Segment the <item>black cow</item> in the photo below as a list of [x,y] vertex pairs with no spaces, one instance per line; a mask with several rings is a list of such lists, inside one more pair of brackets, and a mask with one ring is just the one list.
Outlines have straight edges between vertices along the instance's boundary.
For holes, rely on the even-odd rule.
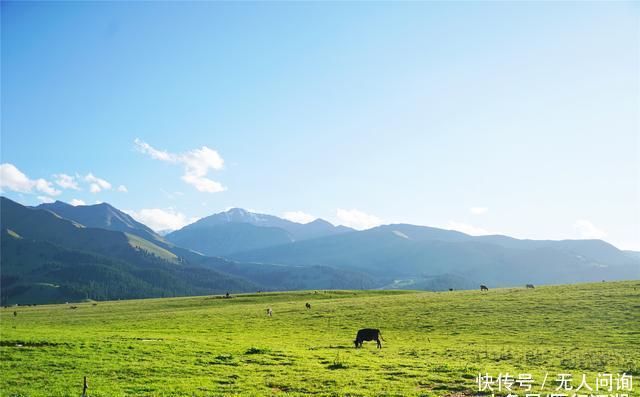
[[354,343],[356,348],[362,347],[363,341],[377,341],[377,348],[383,348],[381,344],[380,339],[384,340],[379,329],[360,329],[357,333],[356,340],[355,338]]
[[489,291],[488,287],[484,286],[486,285],[481,285],[480,288],[481,291]]
[[311,307],[310,303],[306,303],[305,305],[306,309],[311,309]]
[[453,288],[449,288],[449,291],[453,291]]
[[528,289],[533,289],[535,288],[533,284],[527,284],[526,287]]

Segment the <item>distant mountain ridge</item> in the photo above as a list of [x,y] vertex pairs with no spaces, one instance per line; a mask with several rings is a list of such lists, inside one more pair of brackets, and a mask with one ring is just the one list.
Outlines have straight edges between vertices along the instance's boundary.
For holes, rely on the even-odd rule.
[[168,241],[162,236],[147,226],[137,221],[128,214],[114,207],[107,203],[102,203],[91,205],[79,205],[75,206],[61,201],[57,201],[53,203],[47,203],[41,204],[32,208],[46,210],[64,218],[87,227],[124,232],[140,237],[181,257],[188,259],[196,259],[199,255],[191,250],[176,246]]
[[237,208],[232,209],[203,218],[165,236],[166,240],[209,256],[225,256],[238,252],[278,245],[298,241],[350,232],[354,230],[343,226],[335,226],[321,218],[305,224],[294,222],[271,215],[256,213]]
[[335,226],[328,222],[320,218],[308,223],[300,223],[291,221],[272,215],[258,213],[249,211],[239,208],[231,208],[231,209],[201,219],[181,229],[182,230],[189,230],[232,223],[242,223],[249,224],[260,227],[268,227],[281,228],[290,234],[294,241],[307,239],[316,237],[353,231],[353,229],[343,226]]
[[[0,281],[1,303],[50,303],[70,301],[158,297],[217,293],[310,288],[337,288],[350,289],[373,288],[378,284],[365,274],[325,267],[278,266],[233,262],[220,258],[208,257],[169,242],[149,228],[118,209],[106,203],[86,206],[75,206],[59,202],[29,208],[2,196],[0,200],[0,261],[3,267]],[[280,228],[255,226],[248,223],[232,223],[224,230],[238,229],[238,233],[244,234],[246,228],[273,233],[272,228],[289,239],[288,233]],[[219,246],[225,246],[225,234],[220,234]]]
[[446,274],[450,274],[471,281],[497,286],[520,285],[526,283],[559,283],[640,278],[640,261],[601,240],[575,240],[553,241],[519,240],[504,236],[471,236],[456,231],[402,224],[392,224],[352,233],[324,237],[274,246],[234,254],[229,257],[237,261],[312,266],[323,265],[363,272],[375,276],[388,283],[394,280],[430,278]]
[[333,225],[321,219],[305,224],[236,208],[204,218],[164,237],[108,203],[76,207],[62,202],[26,207],[3,197],[0,201],[0,225],[2,274],[0,278],[1,302],[39,303],[91,299],[136,298],[266,290],[323,289],[417,289],[438,290],[475,288],[480,284],[496,287],[533,284],[552,284],[625,279],[640,279],[640,253],[620,250],[602,240],[521,240],[506,236],[471,236],[457,231],[405,224],[391,224],[360,231]]
[[91,227],[132,233],[151,240],[156,240],[159,236],[151,229],[145,225],[137,221],[127,214],[106,203],[90,205],[82,205],[74,206],[61,201],[56,201],[52,203],[44,203],[39,205],[35,208],[48,210],[64,218],[70,219],[87,227]]

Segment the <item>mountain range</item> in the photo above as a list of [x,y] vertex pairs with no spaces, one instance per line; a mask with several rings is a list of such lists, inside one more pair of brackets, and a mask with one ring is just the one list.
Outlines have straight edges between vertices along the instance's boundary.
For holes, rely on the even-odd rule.
[[[519,240],[503,236],[482,236],[476,237],[454,231],[403,224],[381,226],[363,231],[296,242],[233,254],[229,258],[241,261],[256,261],[268,263],[307,265],[323,265],[363,272],[375,277],[381,282],[393,283],[403,279],[405,288],[411,286],[410,280],[417,284],[430,277],[452,274],[475,284],[481,283],[493,286],[509,286],[527,283],[565,283],[611,279],[637,278],[640,274],[639,262],[624,252],[601,240],[579,240],[549,241]],[[459,289],[459,284],[450,286]]]
[[238,252],[295,242],[314,238],[340,234],[353,231],[354,230],[343,226],[335,226],[328,222],[320,219],[304,224],[294,222],[270,215],[253,213],[239,208],[233,208],[229,210],[203,218],[177,231],[167,234],[165,238],[177,245],[184,246],[210,256],[225,256]]
[[[252,290],[258,287],[251,282],[218,272],[211,268],[191,264],[174,253],[150,241],[128,232],[86,226],[45,209],[26,207],[5,198],[0,198],[0,222],[2,226],[0,261],[2,268],[0,296],[3,304],[12,303],[40,303],[59,302],[86,299],[112,299],[216,293],[228,290]],[[104,206],[93,206],[96,212],[104,210]],[[120,224],[114,223],[113,228],[120,228]]]
[[369,289],[374,288],[439,290],[476,288],[480,283],[493,287],[521,285],[527,283],[541,284],[640,278],[640,253],[623,251],[601,240],[524,240],[503,236],[471,236],[460,232],[406,224],[385,225],[362,231],[335,225],[320,219],[304,224],[289,221],[275,216],[256,213],[237,208],[209,216],[163,236],[107,203],[76,207],[59,201],[34,207],[27,207],[3,197],[0,201],[1,250],[0,257],[2,268],[0,301],[4,304],[61,302],[88,299],[117,299],[272,290],[321,289]]

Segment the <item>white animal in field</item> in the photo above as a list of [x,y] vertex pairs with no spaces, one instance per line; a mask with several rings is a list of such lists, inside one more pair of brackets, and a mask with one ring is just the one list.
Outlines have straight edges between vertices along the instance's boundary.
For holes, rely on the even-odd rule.
[[271,317],[273,312],[271,308],[268,308],[267,311],[266,310],[268,316]]

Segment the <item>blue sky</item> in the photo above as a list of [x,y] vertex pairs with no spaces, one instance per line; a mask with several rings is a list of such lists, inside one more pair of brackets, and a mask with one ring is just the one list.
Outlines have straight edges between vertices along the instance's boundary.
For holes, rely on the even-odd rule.
[[52,199],[89,203],[107,201],[159,229],[177,227],[194,219],[235,206],[304,220],[314,216],[361,228],[381,223],[402,222],[457,229],[475,234],[502,233],[524,238],[601,238],[625,249],[640,249],[639,10],[634,3],[380,3],[186,3],[114,2],[25,3],[2,2],[2,194],[29,205]]

